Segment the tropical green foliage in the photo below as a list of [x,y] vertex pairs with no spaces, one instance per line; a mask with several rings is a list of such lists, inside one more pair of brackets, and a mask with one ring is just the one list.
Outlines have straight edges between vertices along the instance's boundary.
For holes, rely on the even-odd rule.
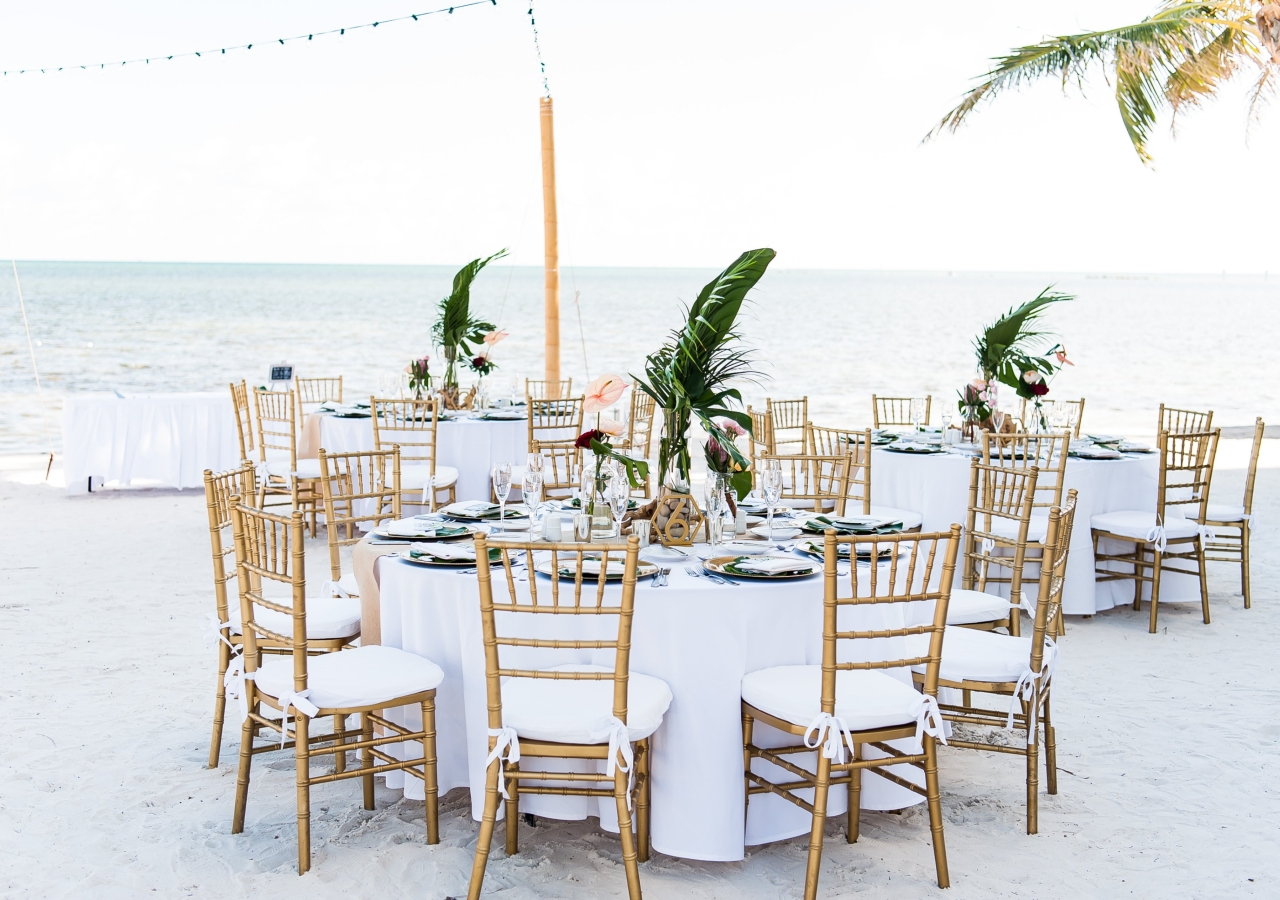
[[1025,372],[1035,370],[1051,376],[1057,368],[1047,355],[1037,355],[1038,347],[1051,333],[1037,329],[1041,317],[1051,304],[1073,299],[1071,295],[1054,292],[1051,287],[1042,291],[1038,296],[1007,312],[986,328],[973,342],[979,366],[985,382],[998,381],[1020,391],[1023,383],[1022,377]]
[[645,378],[634,376],[637,385],[654,399],[663,412],[664,426],[659,447],[659,472],[663,483],[673,470],[687,485],[691,466],[687,436],[694,415],[710,435],[716,438],[745,469],[748,463],[722,428],[713,421],[717,416],[733,420],[749,432],[752,424],[747,413],[729,408],[731,403],[741,404],[741,393],[730,385],[734,380],[756,376],[751,353],[738,345],[739,335],[735,330],[736,321],[748,291],[755,286],[777,253],[770,248],[747,251],[704,287],[688,311],[685,325],[672,333],[667,343],[646,358]]
[[432,331],[433,342],[444,349],[447,362],[446,383],[456,385],[455,360],[459,355],[464,359],[469,359],[473,352],[471,345],[482,343],[485,334],[495,330],[495,325],[472,316],[470,308],[470,286],[481,270],[489,263],[507,255],[507,250],[503,249],[489,257],[472,260],[455,274],[451,294],[441,300],[438,307],[438,316]]
[[1018,48],[995,60],[996,66],[925,136],[926,141],[945,130],[954,132],[980,103],[1005,91],[1048,76],[1081,87],[1090,68],[1097,65],[1107,68],[1124,128],[1142,162],[1152,162],[1147,144],[1161,108],[1168,106],[1174,113],[1200,105],[1247,64],[1256,67],[1260,73],[1250,92],[1250,119],[1254,118],[1269,94],[1273,92],[1278,69],[1271,49],[1259,34],[1253,3],[1243,0],[1214,0],[1198,3],[1164,2],[1155,14],[1135,24],[1104,30],[1048,38],[1036,44]]

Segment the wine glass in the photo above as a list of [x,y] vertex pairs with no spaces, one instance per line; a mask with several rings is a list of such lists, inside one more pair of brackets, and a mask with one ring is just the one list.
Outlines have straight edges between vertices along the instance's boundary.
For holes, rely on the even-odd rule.
[[952,414],[949,412],[943,412],[940,417],[942,425],[943,442],[947,444],[947,438],[953,418]]
[[923,398],[912,398],[910,402],[910,414],[914,429],[918,433],[921,429],[921,424],[924,418],[925,408],[925,402]]
[[520,381],[518,377],[513,375],[510,381],[510,405],[514,407],[517,403],[520,385]]
[[498,497],[500,509],[499,522],[505,528],[505,511],[506,503],[511,491],[511,481],[512,467],[510,463],[499,463],[494,466],[492,475],[494,493]]
[[617,536],[622,537],[622,520],[630,500],[630,484],[625,468],[621,463],[614,461],[608,472],[608,499],[615,523]]
[[713,549],[717,543],[716,534],[712,529],[710,522],[722,518],[725,506],[724,501],[726,486],[726,480],[724,475],[720,473],[709,472],[704,485],[704,497],[706,504],[706,512],[708,523],[708,539]]
[[996,434],[1002,433],[1006,415],[1004,412],[997,410],[992,410],[991,419]]
[[[543,487],[543,471],[541,465],[541,457],[537,456],[539,464],[536,469],[531,466],[527,466],[524,472],[521,486],[523,499],[531,511],[530,537],[532,537],[538,523],[538,515]],[[534,458],[534,454],[530,454],[530,461]]]
[[774,541],[773,532],[773,521],[774,511],[782,494],[783,478],[781,460],[767,458],[762,476],[762,489],[767,511],[767,524],[770,544]]

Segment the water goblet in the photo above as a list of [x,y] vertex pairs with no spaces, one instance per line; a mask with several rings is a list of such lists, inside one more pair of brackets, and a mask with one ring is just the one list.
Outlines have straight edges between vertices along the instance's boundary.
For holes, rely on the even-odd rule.
[[539,519],[539,510],[541,497],[543,489],[543,474],[540,468],[536,470],[526,467],[521,485],[523,500],[529,506],[531,513],[530,536],[532,537],[537,527]]
[[923,398],[912,398],[910,402],[910,414],[914,429],[918,433],[921,429],[921,424],[924,418],[925,410],[925,402]]
[[767,511],[767,525],[770,544],[773,542],[773,521],[774,511],[782,494],[783,478],[781,460],[767,458],[762,476],[762,489]]
[[720,519],[724,510],[724,497],[726,486],[724,474],[711,472],[707,476],[704,486],[704,497],[706,504],[706,513],[708,525],[708,541],[714,547],[718,542],[718,536],[712,533],[710,524],[713,520]]
[[492,474],[493,490],[499,501],[500,512],[499,519],[500,526],[505,526],[505,511],[506,503],[511,491],[511,480],[512,468],[510,463],[499,463],[494,466]]
[[608,484],[609,503],[614,518],[616,529],[616,535],[620,538],[622,534],[622,520],[630,500],[630,483],[624,466],[615,461],[609,471]]

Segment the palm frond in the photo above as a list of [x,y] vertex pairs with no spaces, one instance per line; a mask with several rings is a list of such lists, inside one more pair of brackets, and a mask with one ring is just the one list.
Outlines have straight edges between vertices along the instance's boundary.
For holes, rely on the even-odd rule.
[[1051,304],[1074,299],[1072,295],[1058,293],[1050,286],[1043,290],[1038,296],[1007,312],[986,328],[974,342],[980,368],[987,373],[997,376],[1011,355],[1028,355],[1034,345],[1052,333],[1033,328]]
[[461,347],[468,353],[467,341],[477,342],[486,331],[493,330],[493,324],[472,318],[470,310],[470,287],[480,271],[489,263],[508,254],[505,248],[488,257],[474,259],[459,270],[454,276],[451,293],[439,302],[437,320],[433,327],[433,339],[440,347]]

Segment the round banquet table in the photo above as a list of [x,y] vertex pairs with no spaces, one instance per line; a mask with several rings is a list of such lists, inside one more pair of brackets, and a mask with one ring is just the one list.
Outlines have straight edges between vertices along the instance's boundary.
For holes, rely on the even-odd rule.
[[[811,816],[776,795],[753,795],[744,833],[741,680],[745,673],[777,665],[820,664],[823,598],[822,574],[794,581],[723,586],[686,574],[682,565],[663,562],[672,568],[668,587],[654,589],[647,578],[637,584],[631,648],[631,671],[661,678],[669,685],[675,699],[650,743],[653,751],[651,837],[654,849],[677,857],[716,861],[742,860],[745,847],[809,833]],[[487,747],[487,698],[477,577],[385,556],[379,559],[381,642],[429,658],[443,669],[446,677],[436,693],[439,792],[468,786],[475,820],[482,817]],[[602,827],[617,832],[616,810],[611,799],[525,795],[520,810],[561,820],[598,816]],[[604,640],[616,635],[616,616],[518,616],[517,621],[529,634],[553,617],[560,637]],[[503,665],[544,668],[565,663],[613,664],[612,651],[539,651],[504,646]],[[841,608],[840,628],[900,628],[921,613],[904,603]],[[863,809],[900,809],[923,801],[920,796],[870,774],[863,779]],[[842,658],[860,650],[851,645],[875,644],[879,658],[900,659],[907,655],[897,640],[840,642]],[[787,746],[797,739],[757,722],[754,737],[760,746]],[[386,783],[414,798],[422,795],[421,781],[390,772]],[[829,816],[843,815],[848,797],[842,788],[830,791]],[[791,780],[787,773],[757,759],[754,770],[777,781]],[[532,760],[536,767],[559,772],[584,763]],[[908,764],[891,770],[922,785],[923,773]],[[407,725],[418,721],[420,715],[410,706],[391,713]],[[551,588],[545,576],[537,576],[540,599]],[[906,670],[891,670],[894,676],[910,684]],[[907,751],[915,741],[894,742]],[[495,580],[495,591],[505,591],[503,580]],[[526,599],[528,583],[516,582]],[[616,599],[619,586],[607,588]],[[816,754],[805,765],[816,766]]]
[[[1064,491],[1074,488],[1079,492],[1063,599],[1064,614],[1087,615],[1133,602],[1133,581],[1095,582],[1093,543],[1089,523],[1092,516],[1117,510],[1155,511],[1159,471],[1158,453],[1128,455],[1118,460],[1067,459]],[[923,531],[941,531],[953,523],[966,523],[972,455],[954,450],[938,454],[910,454],[874,447],[872,459],[872,496],[875,504],[918,512],[923,516]],[[1161,583],[1161,602],[1200,602],[1198,578],[1166,570]],[[1132,553],[1132,543],[1104,542],[1102,549]],[[1027,598],[1035,598],[1034,585],[1028,585]],[[1144,586],[1144,597],[1150,597],[1150,585]]]
[[[459,472],[456,494],[459,499],[481,499],[490,497],[490,474],[495,464],[503,462],[522,465],[527,455],[528,437],[528,420],[489,420],[461,417],[440,422],[437,433],[437,464],[456,468]],[[374,450],[372,419],[365,417],[349,418],[320,413],[307,415],[299,445],[299,457],[314,457],[321,448],[332,453]]]

